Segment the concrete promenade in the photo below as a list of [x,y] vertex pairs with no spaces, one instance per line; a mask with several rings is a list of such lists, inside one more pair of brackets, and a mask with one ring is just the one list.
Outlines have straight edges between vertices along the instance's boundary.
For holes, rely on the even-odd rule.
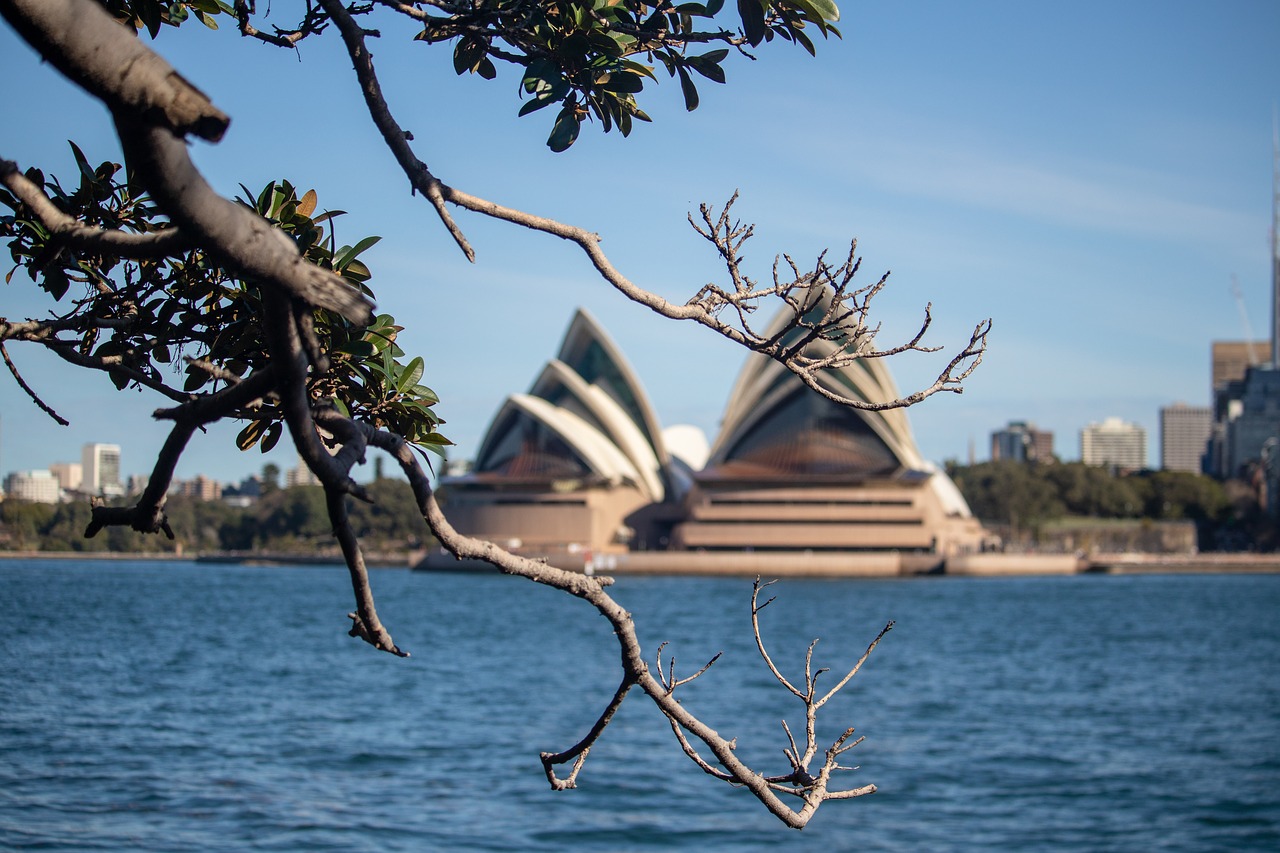
[[[548,561],[559,568],[596,574],[625,576],[652,575],[806,577],[892,578],[922,576],[950,576],[983,577],[1071,575],[1086,573],[1222,573],[1229,572],[1280,573],[1280,554],[1217,554],[1181,555],[1117,554],[1082,556],[1072,554],[980,553],[950,556],[897,552],[637,552],[601,555],[559,554]],[[414,568],[429,571],[492,571],[487,564],[473,561],[461,562],[439,549],[432,549]]]

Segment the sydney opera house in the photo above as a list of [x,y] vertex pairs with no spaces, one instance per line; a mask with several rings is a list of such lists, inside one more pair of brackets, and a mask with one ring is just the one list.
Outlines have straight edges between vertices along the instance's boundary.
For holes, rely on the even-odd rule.
[[[778,362],[751,353],[730,393],[719,434],[709,448],[689,426],[663,430],[637,377],[611,339],[588,313],[577,311],[556,356],[543,367],[527,393],[508,396],[491,422],[469,473],[443,479],[441,491],[450,519],[460,531],[560,565],[580,567],[601,556],[658,552],[836,554],[889,552],[944,556],[978,550],[985,535],[952,482],[919,454],[904,410],[859,410],[834,403],[811,390]],[[882,359],[862,359],[821,379],[829,389],[873,404],[899,396]]]

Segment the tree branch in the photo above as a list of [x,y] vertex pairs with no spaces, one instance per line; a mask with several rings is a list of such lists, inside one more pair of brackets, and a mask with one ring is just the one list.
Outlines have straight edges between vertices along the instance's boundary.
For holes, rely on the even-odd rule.
[[221,139],[230,119],[210,103],[209,98],[172,68],[166,61],[140,41],[133,32],[111,18],[102,6],[90,0],[0,0],[0,14],[52,65],[115,112],[128,112],[150,122],[159,122],[178,135],[193,134],[213,142]]
[[371,303],[336,274],[304,261],[293,241],[258,215],[216,194],[191,162],[183,139],[166,128],[153,126],[121,113],[115,113],[117,131],[130,166],[146,181],[148,190],[164,212],[183,229],[201,236],[200,244],[223,266],[248,278],[285,291],[314,306],[329,309],[360,325],[372,320]]
[[0,341],[0,355],[9,371],[19,386],[37,406],[61,426],[69,426],[70,422],[63,418],[37,395],[24,380],[16,366],[12,361],[1,339]]
[[412,137],[392,117],[377,78],[371,55],[367,48],[364,31],[358,26],[339,0],[320,0],[327,13],[338,27],[354,68],[371,118],[395,158],[410,181],[412,187],[426,197],[435,209],[443,224],[468,259],[474,263],[475,255],[468,241],[446,207],[441,183],[430,171],[426,164],[419,160],[408,143]]
[[48,197],[19,171],[16,163],[0,158],[0,182],[25,204],[55,238],[73,248],[113,254],[120,257],[138,259],[172,257],[193,246],[179,229],[171,228],[149,233],[135,233],[95,228],[82,223],[58,209]]

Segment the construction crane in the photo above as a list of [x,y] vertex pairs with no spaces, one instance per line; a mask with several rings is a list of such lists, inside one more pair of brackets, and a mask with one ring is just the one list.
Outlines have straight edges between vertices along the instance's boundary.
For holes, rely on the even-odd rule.
[[1231,274],[1231,291],[1237,303],[1244,331],[1247,356],[1249,364],[1253,365],[1258,363],[1254,347],[1253,333],[1249,321],[1242,292],[1238,284],[1236,273]]

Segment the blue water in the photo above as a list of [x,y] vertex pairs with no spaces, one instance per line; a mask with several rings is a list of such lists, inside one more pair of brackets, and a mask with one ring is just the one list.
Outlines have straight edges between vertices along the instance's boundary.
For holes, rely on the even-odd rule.
[[[826,804],[804,832],[786,829],[748,795],[702,775],[680,752],[664,722],[639,694],[631,697],[589,759],[575,791],[549,791],[536,754],[569,746],[584,733],[617,686],[617,651],[607,624],[583,603],[510,577],[379,572],[373,576],[382,617],[412,659],[394,659],[345,636],[350,586],[341,569],[0,561],[0,849],[193,851],[670,850],[1073,850],[1280,850],[1280,576],[1213,576],[783,582],[764,620],[778,663],[797,679],[811,638],[820,666],[846,667],[889,618],[898,623],[845,694],[826,708],[824,739],[854,724],[868,739],[850,755],[862,766],[847,782],[881,786],[871,797]],[[684,689],[684,702],[765,771],[783,769],[781,718],[802,729],[801,706],[768,679],[750,640],[747,580],[623,578],[615,596],[635,613],[650,654],[667,639],[685,675],[722,649],[726,656],[702,679]]]

